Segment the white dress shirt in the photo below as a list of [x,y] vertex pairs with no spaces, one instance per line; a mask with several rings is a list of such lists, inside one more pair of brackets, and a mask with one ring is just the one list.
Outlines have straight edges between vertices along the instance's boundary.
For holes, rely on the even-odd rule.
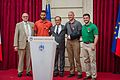
[[57,29],[58,26],[58,34],[61,32],[62,28],[62,26],[61,25],[57,26],[56,24],[54,32],[56,33]]
[[[23,20],[25,31],[26,32],[27,36],[31,36],[32,32],[30,27],[30,24],[28,22],[25,22]],[[27,26],[28,26],[28,31],[27,31]],[[26,26],[26,25],[28,25]]]

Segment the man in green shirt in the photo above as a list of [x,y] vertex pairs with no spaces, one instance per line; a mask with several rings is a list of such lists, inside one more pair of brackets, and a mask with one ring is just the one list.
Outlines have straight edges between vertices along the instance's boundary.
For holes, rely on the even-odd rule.
[[96,62],[96,45],[98,41],[98,29],[96,25],[90,22],[90,15],[89,14],[85,14],[84,13],[83,18],[85,25],[83,25],[82,30],[82,37],[83,45],[82,54],[84,55],[84,59],[86,71],[86,78],[85,76],[84,80],[88,80],[86,79],[92,78],[92,80],[96,80],[97,75]]

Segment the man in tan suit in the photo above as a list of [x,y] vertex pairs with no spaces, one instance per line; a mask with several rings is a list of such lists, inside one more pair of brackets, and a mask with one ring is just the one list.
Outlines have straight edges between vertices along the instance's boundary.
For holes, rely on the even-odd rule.
[[18,77],[21,77],[22,75],[23,70],[24,66],[24,57],[26,54],[26,74],[27,76],[31,76],[30,71],[31,71],[30,62],[30,48],[28,40],[28,36],[32,36],[33,35],[33,31],[32,28],[34,25],[34,23],[33,22],[29,22],[28,19],[29,17],[27,13],[23,13],[22,15],[22,19],[23,21],[16,24],[16,26],[14,38],[14,50],[17,51],[18,51],[19,58],[18,69]]

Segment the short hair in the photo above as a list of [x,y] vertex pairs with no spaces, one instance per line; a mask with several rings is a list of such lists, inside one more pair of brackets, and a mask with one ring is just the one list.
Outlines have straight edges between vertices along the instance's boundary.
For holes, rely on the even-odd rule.
[[73,11],[70,11],[67,13],[72,13],[75,17],[75,15]]
[[43,12],[46,13],[46,10],[42,10],[41,13]]
[[90,18],[90,14],[87,13],[82,15],[84,16],[82,17],[87,16]]
[[60,16],[55,16],[54,20],[55,19],[58,17],[61,19],[59,20],[62,20]]

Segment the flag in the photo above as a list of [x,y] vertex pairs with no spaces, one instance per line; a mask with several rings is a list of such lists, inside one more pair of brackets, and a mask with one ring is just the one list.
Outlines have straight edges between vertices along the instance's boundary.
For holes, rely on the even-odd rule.
[[51,10],[50,5],[50,1],[47,0],[46,3],[46,19],[50,21],[51,21]]
[[0,61],[2,61],[2,50],[1,39],[1,33],[0,35]]
[[117,18],[116,25],[114,32],[114,35],[112,45],[112,52],[116,54],[118,56],[120,56],[120,6],[119,4],[118,14]]

